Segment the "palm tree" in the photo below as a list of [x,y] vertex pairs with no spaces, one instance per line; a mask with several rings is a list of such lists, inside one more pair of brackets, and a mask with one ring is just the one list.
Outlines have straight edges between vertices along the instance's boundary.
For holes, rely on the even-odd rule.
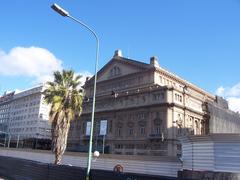
[[54,77],[54,82],[47,82],[47,88],[43,91],[45,102],[51,106],[49,114],[49,120],[51,121],[52,129],[52,139],[53,151],[55,154],[55,164],[60,164],[61,162],[62,156],[65,151],[67,143],[68,131],[69,131],[70,123],[75,117],[80,115],[82,108],[81,109],[83,97],[82,89],[78,86],[80,86],[80,81],[81,75],[75,75],[73,70],[62,70],[62,72],[58,71],[53,73]]

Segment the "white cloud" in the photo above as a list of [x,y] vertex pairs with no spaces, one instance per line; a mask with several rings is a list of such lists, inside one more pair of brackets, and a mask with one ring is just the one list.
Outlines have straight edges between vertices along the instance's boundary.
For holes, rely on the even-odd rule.
[[[53,72],[57,70],[63,70],[62,61],[55,57],[53,53],[46,49],[32,46],[33,47],[16,47],[11,49],[8,53],[0,49],[0,75],[7,76],[13,76],[17,77],[22,76],[22,77],[31,78],[31,85],[35,85],[49,81],[53,81]],[[93,75],[89,72],[84,70],[77,73],[77,74],[82,75],[81,81],[81,85],[85,84],[86,77],[90,77]]]
[[239,111],[240,113],[240,98],[233,97],[230,97],[226,99],[229,101],[229,108],[234,111]]
[[240,83],[237,84],[232,87],[228,89],[227,88],[226,96],[228,96],[239,97],[240,99]]
[[79,71],[81,72],[77,73],[77,75],[81,75],[83,77],[79,80],[81,81],[81,85],[84,85],[85,82],[87,77],[92,77],[93,76],[90,72],[86,71]]
[[50,81],[53,81],[54,80],[53,75],[53,73],[50,74],[52,75],[45,74],[47,75],[42,75],[38,77],[37,77],[35,81],[33,81],[33,84],[38,84]]
[[41,77],[47,76],[53,73],[53,71],[60,70],[62,69],[62,64],[61,60],[57,59],[53,54],[46,49],[37,47],[16,47],[12,49],[11,49],[9,53],[3,52],[5,51],[0,50],[0,75],[13,76],[19,76],[32,77],[38,79],[35,81],[37,81],[43,78]]
[[216,94],[219,96],[224,96],[224,92],[225,90],[222,86],[220,87],[216,90]]
[[239,111],[240,113],[240,83],[237,84],[231,87],[225,87],[225,88],[221,86],[222,87],[220,87],[216,90],[216,94],[223,97],[227,99],[229,103],[229,108],[234,111]]

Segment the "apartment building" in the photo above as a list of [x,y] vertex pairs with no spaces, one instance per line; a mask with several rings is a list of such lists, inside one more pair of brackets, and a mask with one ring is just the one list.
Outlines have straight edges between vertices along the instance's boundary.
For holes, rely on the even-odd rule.
[[8,130],[8,126],[10,117],[11,103],[15,92],[6,93],[8,92],[4,93],[4,95],[0,97],[0,129],[1,133],[6,133]]
[[40,138],[47,139],[51,139],[51,133],[50,131],[51,127],[49,121],[48,123],[49,106],[45,104],[42,92],[44,91],[44,85],[39,85],[41,86],[34,87],[23,91],[14,95],[10,104],[9,121],[8,128],[8,132],[11,136],[12,139],[21,138],[19,139],[35,138],[42,139]]

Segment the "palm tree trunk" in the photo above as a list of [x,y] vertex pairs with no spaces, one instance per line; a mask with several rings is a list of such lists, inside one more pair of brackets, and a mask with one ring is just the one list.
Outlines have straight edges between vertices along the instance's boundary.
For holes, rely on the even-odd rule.
[[70,124],[69,121],[65,120],[65,118],[63,117],[59,117],[58,120],[58,122],[52,126],[55,126],[53,130],[53,147],[54,147],[53,151],[55,154],[55,164],[61,164],[62,157],[64,153],[66,148],[67,142],[68,133]]

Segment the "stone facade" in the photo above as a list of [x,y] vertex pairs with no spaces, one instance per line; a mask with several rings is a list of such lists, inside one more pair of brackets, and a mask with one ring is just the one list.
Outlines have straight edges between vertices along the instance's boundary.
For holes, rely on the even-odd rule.
[[[203,105],[205,101],[211,102],[215,102],[215,97],[202,89],[164,69],[160,66],[156,57],[152,57],[149,64],[122,57],[120,51],[116,51],[114,57],[98,72],[96,102],[93,147],[101,151],[104,140],[105,152],[117,154],[154,155],[160,155],[175,156],[181,154],[181,146],[177,138],[182,135],[195,134],[203,134],[208,133],[209,129],[208,127],[209,117],[205,110]],[[94,77],[85,82],[85,100],[83,104],[83,111],[80,119],[73,121],[70,129],[68,145],[69,150],[82,151],[88,151],[89,135],[87,131],[87,125],[91,118]],[[107,135],[103,137],[99,133],[101,120],[107,120]]]

